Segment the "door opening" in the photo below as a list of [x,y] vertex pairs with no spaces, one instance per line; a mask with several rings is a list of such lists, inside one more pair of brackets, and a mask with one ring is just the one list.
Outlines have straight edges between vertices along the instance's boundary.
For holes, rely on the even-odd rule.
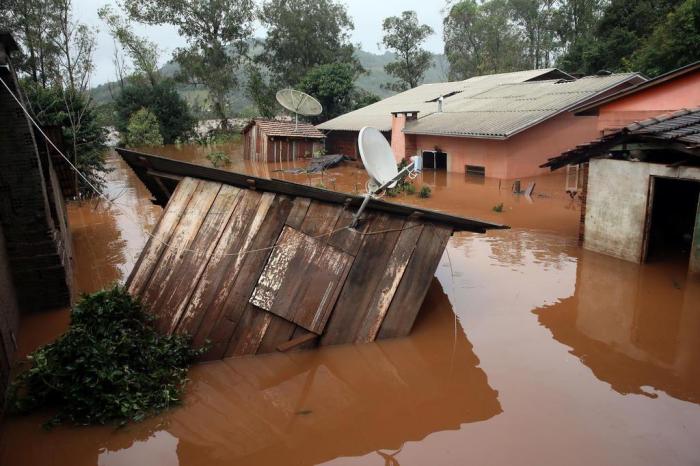
[[700,193],[700,181],[684,180],[671,178],[653,177],[653,184],[650,214],[650,222],[647,237],[646,257],[644,261],[653,262],[669,260],[688,260],[690,256]]
[[423,151],[423,169],[443,170],[446,171],[447,169],[447,154],[443,152],[437,151]]

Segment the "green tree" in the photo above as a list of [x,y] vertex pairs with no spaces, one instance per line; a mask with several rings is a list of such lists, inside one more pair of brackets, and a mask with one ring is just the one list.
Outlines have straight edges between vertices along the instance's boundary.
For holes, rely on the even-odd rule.
[[[106,132],[98,123],[98,116],[94,107],[83,92],[70,96],[64,95],[72,90],[63,89],[57,85],[44,87],[39,83],[26,78],[21,83],[24,92],[37,122],[43,126],[58,126],[62,128],[64,137],[71,149],[66,155],[74,161],[77,168],[84,174],[91,184],[101,190],[104,185],[106,138]],[[81,194],[86,197],[96,195],[82,178],[78,179]],[[66,106],[66,102],[71,102],[71,106]],[[74,122],[80,122],[77,126]]]
[[528,68],[526,46],[519,31],[513,21],[513,11],[507,0],[489,0],[481,4],[473,0],[462,0],[452,6],[443,22],[444,28],[445,54],[450,64],[450,79],[464,79],[477,75],[515,71]]
[[300,81],[298,87],[303,91],[313,96],[319,100],[323,107],[323,114],[312,120],[319,121],[324,121],[340,115],[346,112],[351,108],[353,95],[355,90],[354,81],[356,72],[352,66],[346,63],[330,63],[315,67]]
[[192,84],[203,85],[207,88],[212,99],[214,112],[221,120],[221,128],[228,128],[228,113],[227,94],[237,87],[238,83],[236,72],[248,50],[249,40],[252,36],[255,6],[253,0],[125,0],[125,6],[131,18],[149,24],[170,24],[176,26],[180,34],[186,38],[188,43],[187,47],[175,50],[175,58],[181,68],[180,78]]
[[379,96],[371,92],[358,88],[356,88],[353,94],[352,99],[352,103],[350,111],[368,106],[381,100]]
[[[98,14],[101,20],[106,23],[112,36],[126,51],[129,57],[132,61],[138,74],[141,74],[147,78],[151,85],[155,85],[160,78],[158,67],[158,60],[161,52],[156,43],[140,37],[134,33],[129,22],[114,12],[108,4],[98,10]],[[115,63],[117,67],[120,65]]]
[[385,18],[382,25],[384,33],[382,42],[386,48],[392,51],[397,55],[397,59],[384,67],[388,74],[398,79],[399,81],[387,84],[387,88],[400,92],[417,86],[422,80],[426,72],[432,65],[432,54],[421,47],[426,38],[435,32],[429,25],[419,24],[416,11],[404,11],[401,15]]
[[626,63],[626,67],[630,69],[640,71],[649,76],[656,76],[696,61],[700,60],[700,0],[686,0],[673,11],[657,26],[649,37],[632,55]]
[[132,147],[147,146],[163,145],[163,138],[160,133],[158,120],[155,115],[145,108],[141,108],[130,116],[127,128],[127,144]]
[[595,30],[585,42],[580,42],[566,52],[557,62],[568,71],[586,74],[592,74],[600,70],[619,71],[626,71],[625,60],[629,60],[636,50],[645,43],[656,27],[683,0],[611,0],[604,9],[602,16],[596,25]]
[[115,101],[117,128],[122,134],[126,133],[131,116],[141,108],[146,108],[156,117],[161,135],[164,143],[169,144],[185,139],[192,131],[195,121],[186,102],[179,94],[176,89],[175,84],[171,79],[163,79],[154,85],[150,85],[137,81],[131,83],[120,92]]
[[267,31],[263,52],[255,57],[255,62],[269,70],[271,80],[276,87],[294,86],[313,68],[319,65],[334,63],[350,64],[356,72],[364,71],[354,56],[354,47],[349,40],[349,33],[355,28],[344,5],[334,0],[265,0],[260,10],[259,19]]
[[246,93],[253,102],[257,110],[258,115],[267,118],[271,118],[275,116],[278,107],[275,98],[275,91],[272,85],[266,81],[260,68],[252,64],[248,66],[246,71],[247,79],[245,87]]
[[530,68],[550,67],[558,48],[558,42],[554,24],[557,14],[557,0],[508,0],[513,21],[519,26],[525,49],[526,61]]

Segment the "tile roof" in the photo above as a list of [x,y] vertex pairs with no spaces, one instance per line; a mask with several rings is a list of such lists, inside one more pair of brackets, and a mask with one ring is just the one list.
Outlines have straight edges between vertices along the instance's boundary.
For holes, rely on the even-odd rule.
[[651,140],[659,142],[678,143],[682,144],[687,151],[700,157],[700,107],[688,109],[682,109],[670,114],[661,115],[657,117],[633,123],[612,133],[563,153],[556,157],[551,158],[541,167],[549,167],[553,170],[566,165],[582,163],[593,157],[606,154],[612,147],[627,142],[632,142],[636,140]]
[[[403,132],[410,134],[432,134],[503,139],[592,98],[607,90],[627,81],[644,81],[642,77],[634,73],[587,77],[577,80],[556,69],[544,69],[473,77],[464,81],[429,84],[423,85],[328,121],[317,126],[320,130],[358,130],[365,126],[372,126],[383,131],[391,130],[391,112],[418,111],[418,120],[409,122]],[[444,95],[443,112],[438,113],[436,99]]]
[[303,122],[296,123],[292,121],[269,120],[263,119],[254,119],[247,124],[242,131],[245,132],[254,125],[260,127],[263,132],[269,136],[285,137],[308,138],[321,139],[326,138],[324,134],[311,124]]

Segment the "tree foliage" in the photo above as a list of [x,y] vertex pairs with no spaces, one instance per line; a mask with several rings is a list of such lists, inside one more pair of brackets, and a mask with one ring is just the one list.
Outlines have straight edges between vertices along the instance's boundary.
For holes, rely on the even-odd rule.
[[[115,13],[108,4],[98,10],[99,17],[106,23],[113,38],[125,49],[135,68],[137,73],[146,77],[151,85],[155,85],[158,81],[160,77],[158,67],[158,60],[161,52],[157,44],[134,33],[129,21]],[[119,63],[115,63],[115,66],[119,67]]]
[[115,101],[117,129],[125,135],[131,116],[141,108],[145,108],[155,115],[164,143],[169,144],[186,139],[192,131],[195,121],[186,102],[178,93],[174,82],[170,79],[163,79],[152,86],[135,80],[129,84],[120,92]]
[[397,54],[397,60],[385,65],[385,71],[390,75],[398,79],[398,82],[388,83],[388,88],[400,92],[417,86],[422,80],[425,73],[432,65],[432,54],[421,47],[426,38],[435,32],[430,26],[424,24],[420,25],[415,11],[404,11],[401,16],[396,16],[385,18],[382,25],[384,33],[383,43],[386,48]]
[[127,127],[126,136],[126,142],[130,147],[151,146],[159,146],[163,144],[163,138],[160,133],[158,119],[154,114],[145,108],[141,108],[130,116]]
[[42,408],[55,408],[57,413],[47,425],[53,425],[65,422],[78,425],[120,423],[141,420],[180,402],[182,388],[186,379],[187,367],[201,352],[190,348],[188,340],[181,336],[160,336],[152,326],[152,317],[146,313],[138,301],[132,299],[124,288],[119,286],[85,296],[72,310],[70,326],[66,333],[54,342],[39,349],[28,357],[30,367],[18,376],[11,389],[10,407],[16,411],[27,412]]
[[268,30],[264,45],[264,52],[255,57],[256,63],[265,67],[269,72],[272,82],[279,86],[294,86],[313,68],[320,65],[335,63],[343,63],[351,65],[357,72],[364,71],[353,55],[354,47],[349,40],[349,33],[355,28],[344,5],[334,0],[266,0],[260,9],[259,20]]
[[175,51],[175,58],[181,68],[180,79],[192,84],[203,85],[207,88],[212,99],[214,112],[221,120],[222,127],[226,127],[228,114],[227,94],[238,85],[236,72],[248,50],[249,42],[253,32],[254,0],[125,0],[124,4],[131,18],[149,24],[170,24],[176,26],[180,34],[187,39],[188,45]]
[[353,93],[355,89],[354,83],[355,75],[355,71],[351,65],[344,63],[331,63],[318,66],[309,71],[305,77],[299,82],[298,87],[303,91],[313,96],[319,100],[323,107],[323,114],[317,119],[322,120],[327,120],[340,115],[348,111],[351,106]]

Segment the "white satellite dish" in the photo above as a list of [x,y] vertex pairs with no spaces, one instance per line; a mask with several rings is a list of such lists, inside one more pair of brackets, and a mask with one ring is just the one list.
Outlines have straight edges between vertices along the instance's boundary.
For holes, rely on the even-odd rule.
[[370,190],[376,192],[384,185],[389,188],[395,187],[398,180],[396,179],[399,172],[390,146],[387,140],[381,132],[375,128],[371,127],[364,127],[359,131],[358,142],[359,150],[362,161],[370,177]]
[[281,90],[276,93],[276,100],[280,105],[294,113],[295,117],[295,125],[298,126],[298,115],[311,116],[315,116],[321,114],[322,110],[321,104],[313,97],[303,92],[288,88]]
[[400,171],[399,171],[390,146],[383,134],[374,127],[363,127],[360,131],[358,137],[358,144],[361,158],[370,178],[367,186],[368,190],[360,207],[352,219],[351,228],[355,228],[362,212],[371,198],[381,191],[395,187],[400,179],[407,174],[412,178],[415,176],[414,161]]

